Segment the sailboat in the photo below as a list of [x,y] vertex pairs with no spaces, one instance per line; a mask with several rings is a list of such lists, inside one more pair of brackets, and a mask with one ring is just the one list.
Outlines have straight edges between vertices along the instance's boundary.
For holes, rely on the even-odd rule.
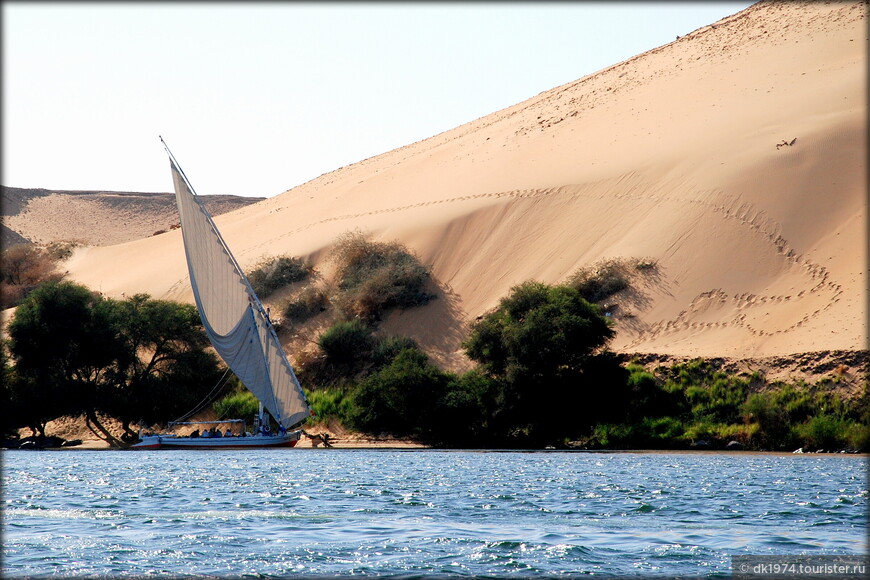
[[[294,446],[302,436],[301,424],[311,413],[306,397],[281,345],[266,310],[183,171],[161,137],[169,157],[190,280],[196,304],[207,335],[214,348],[247,389],[251,391],[260,403],[253,434],[248,434],[244,420],[195,422],[196,425],[211,424],[231,425],[241,423],[241,431],[238,435],[217,437],[167,434],[144,434],[132,448],[139,449],[185,448],[210,449],[276,447]],[[272,419],[277,427],[271,430]],[[176,423],[189,426],[195,423]]]

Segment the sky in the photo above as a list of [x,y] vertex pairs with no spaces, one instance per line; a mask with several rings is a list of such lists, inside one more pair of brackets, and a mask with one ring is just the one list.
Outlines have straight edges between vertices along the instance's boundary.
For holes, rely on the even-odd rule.
[[2,2],[2,185],[17,187],[76,190],[172,192],[168,159],[158,136],[164,139],[198,193],[271,197],[331,171],[454,128],[667,43],[747,7],[753,2],[426,2],[412,3],[200,2],[62,3]]

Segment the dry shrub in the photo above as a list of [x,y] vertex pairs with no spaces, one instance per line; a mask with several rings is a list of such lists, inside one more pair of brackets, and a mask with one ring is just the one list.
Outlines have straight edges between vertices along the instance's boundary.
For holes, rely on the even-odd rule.
[[588,302],[598,303],[630,287],[631,280],[636,273],[649,274],[657,268],[656,262],[649,258],[613,258],[603,260],[579,269],[567,279],[566,285],[576,289]]
[[313,266],[299,257],[279,256],[272,258],[265,258],[259,261],[247,276],[252,287],[259,297],[264,297],[269,295],[281,288],[305,279],[313,272]]
[[63,278],[63,274],[57,271],[58,259],[54,257],[51,252],[32,244],[17,244],[3,250],[0,266],[0,301],[4,309],[17,305],[31,291],[41,283],[49,281],[59,281]]
[[342,316],[349,319],[356,318],[374,322],[379,319],[383,311],[393,308],[409,308],[427,303],[433,296],[424,290],[431,273],[410,250],[396,242],[385,243],[368,241],[361,233],[348,233],[338,239],[331,258],[338,263],[337,275],[338,293],[333,301]]
[[323,290],[312,286],[308,286],[302,290],[286,304],[283,310],[283,316],[289,320],[296,322],[303,322],[326,310],[329,304],[329,300]]

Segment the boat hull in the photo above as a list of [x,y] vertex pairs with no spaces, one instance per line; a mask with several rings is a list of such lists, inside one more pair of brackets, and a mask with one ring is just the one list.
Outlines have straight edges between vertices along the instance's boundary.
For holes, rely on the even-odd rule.
[[301,438],[301,431],[295,431],[282,436],[255,436],[247,437],[195,438],[170,435],[154,435],[144,436],[140,442],[132,445],[130,449],[141,450],[186,449],[248,449],[282,447],[294,447]]

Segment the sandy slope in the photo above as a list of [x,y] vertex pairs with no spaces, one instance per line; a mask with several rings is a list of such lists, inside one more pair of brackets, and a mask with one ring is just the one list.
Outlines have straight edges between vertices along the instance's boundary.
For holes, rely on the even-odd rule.
[[[622,351],[711,356],[760,357],[818,350],[852,350],[866,348],[867,257],[866,253],[867,5],[855,3],[761,3],[664,46],[439,135],[335,171],[278,196],[215,219],[244,268],[265,255],[310,255],[322,266],[330,244],[343,232],[358,229],[382,240],[400,239],[432,265],[443,294],[428,306],[390,316],[385,325],[387,331],[414,335],[444,364],[463,367],[459,344],[469,321],[496,305],[512,286],[531,278],[553,283],[563,280],[577,268],[607,257],[652,257],[659,267],[633,294],[622,297],[614,347]],[[192,301],[178,230],[116,246],[84,248],[67,264],[73,279],[113,296],[134,292]]]

